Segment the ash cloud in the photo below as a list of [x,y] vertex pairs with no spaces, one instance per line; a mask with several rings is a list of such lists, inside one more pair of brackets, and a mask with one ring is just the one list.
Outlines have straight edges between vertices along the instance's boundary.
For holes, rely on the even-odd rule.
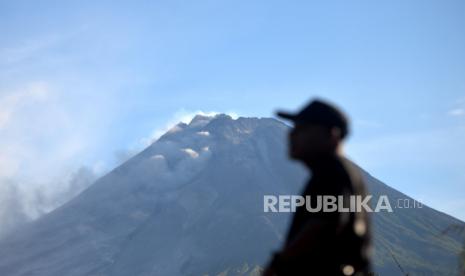
[[80,168],[66,177],[65,180],[38,186],[31,183],[25,183],[18,180],[6,179],[0,180],[0,238],[17,229],[26,223],[32,221],[62,205],[77,195],[92,184],[96,180],[97,176],[93,170],[85,166]]

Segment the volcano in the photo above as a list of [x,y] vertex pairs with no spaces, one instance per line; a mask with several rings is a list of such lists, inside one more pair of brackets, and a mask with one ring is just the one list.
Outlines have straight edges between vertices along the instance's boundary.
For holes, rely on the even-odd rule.
[[[223,114],[210,117],[198,115],[188,124],[179,123],[144,150],[104,176],[69,202],[0,240],[0,275],[22,276],[29,275],[49,276],[76,275],[155,275],[159,276],[192,275],[258,275],[273,251],[281,246],[291,218],[291,213],[264,213],[263,208],[263,195],[299,194],[308,176],[304,168],[288,160],[286,153],[286,136],[290,126],[271,118],[232,118]],[[462,248],[460,233],[446,232],[448,226],[465,224],[450,216],[423,205],[422,208],[400,209],[372,214],[375,241],[374,266],[379,275],[401,275],[403,271],[412,275],[457,275],[458,257]],[[385,185],[363,170],[369,191],[375,196],[386,195],[392,200],[411,198]]]

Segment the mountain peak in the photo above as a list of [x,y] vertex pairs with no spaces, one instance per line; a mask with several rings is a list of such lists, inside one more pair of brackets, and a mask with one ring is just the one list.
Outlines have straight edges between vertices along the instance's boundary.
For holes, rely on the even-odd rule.
[[190,122],[189,125],[191,125],[201,122],[206,121],[210,121],[212,118],[213,120],[213,116],[204,115],[200,114],[198,114],[194,116]]
[[212,116],[200,114],[195,115],[188,125],[189,127],[194,128],[203,127],[210,123],[212,120],[216,120],[221,119],[219,120],[227,119],[232,120],[232,117],[226,114],[221,113]]

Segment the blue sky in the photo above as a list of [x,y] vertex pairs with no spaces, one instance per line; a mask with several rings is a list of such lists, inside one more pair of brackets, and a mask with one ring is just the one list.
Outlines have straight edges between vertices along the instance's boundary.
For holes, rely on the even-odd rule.
[[394,1],[201,1],[2,1],[0,8],[0,180],[12,180],[24,186],[47,185],[83,166],[92,168],[97,174],[109,169],[130,153],[142,149],[145,141],[174,122],[197,111],[231,112],[243,116],[270,117],[277,108],[296,110],[314,96],[326,98],[341,106],[351,117],[354,131],[346,146],[348,155],[373,175],[399,190],[422,200],[435,208],[465,220],[465,78],[465,1],[398,0]]

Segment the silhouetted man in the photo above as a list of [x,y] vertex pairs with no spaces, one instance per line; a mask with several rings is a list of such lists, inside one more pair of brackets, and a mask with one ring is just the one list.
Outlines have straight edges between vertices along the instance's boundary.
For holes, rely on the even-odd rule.
[[[324,212],[323,209],[317,212],[310,212],[304,205],[297,208],[284,245],[281,251],[275,253],[269,265],[263,275],[287,275],[291,276],[304,275],[367,275],[370,268],[369,258],[370,230],[367,213],[362,210],[358,212],[343,212],[339,209],[332,212]],[[329,104],[319,100],[314,100],[297,114],[278,112],[278,116],[293,121],[294,127],[289,134],[289,154],[291,158],[303,162],[311,172],[311,177],[301,196],[310,196],[311,208],[318,208],[317,196],[342,196],[344,208],[350,206],[350,196],[365,196],[365,186],[358,168],[342,156],[341,149],[341,143],[348,133],[348,121],[342,112]]]

